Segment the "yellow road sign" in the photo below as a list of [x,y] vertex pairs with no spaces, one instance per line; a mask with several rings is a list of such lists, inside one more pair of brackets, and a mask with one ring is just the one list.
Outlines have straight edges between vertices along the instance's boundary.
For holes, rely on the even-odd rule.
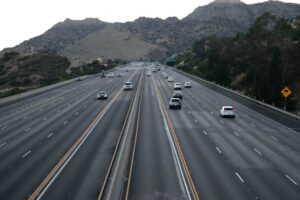
[[287,87],[286,87],[281,90],[281,94],[286,98],[292,94],[292,91]]

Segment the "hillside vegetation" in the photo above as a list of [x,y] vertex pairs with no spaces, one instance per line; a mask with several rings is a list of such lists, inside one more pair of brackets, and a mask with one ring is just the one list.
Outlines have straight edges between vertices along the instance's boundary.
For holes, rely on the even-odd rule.
[[188,72],[217,83],[243,92],[243,93],[279,107],[283,106],[284,99],[280,92],[286,85],[293,91],[293,95],[289,98],[288,107],[289,110],[295,110],[299,102],[300,80],[300,39],[299,16],[293,22],[267,14],[259,17],[246,33],[241,33],[232,38],[218,38],[212,37],[208,38],[204,38],[195,42],[192,48],[172,58],[171,62],[181,69]]
[[0,59],[0,97],[6,96],[18,93],[39,87],[55,83],[64,80],[68,79],[68,75],[65,70],[69,67],[70,63],[67,58],[54,54],[46,54],[40,53],[26,56],[22,55],[17,52],[6,52]]

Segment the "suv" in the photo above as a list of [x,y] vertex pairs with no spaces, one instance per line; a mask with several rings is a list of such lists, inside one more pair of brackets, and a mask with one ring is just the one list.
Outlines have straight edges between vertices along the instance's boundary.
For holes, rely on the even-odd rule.
[[174,90],[181,90],[182,88],[181,83],[177,82],[174,84]]
[[181,98],[183,98],[182,93],[181,91],[174,91],[173,96],[175,98],[183,99]]
[[171,98],[170,102],[169,103],[169,108],[172,109],[181,109],[181,100],[178,98]]
[[129,81],[125,82],[125,83],[123,87],[124,90],[132,90],[133,87],[131,82]]
[[223,117],[230,117],[235,118],[235,112],[233,107],[231,106],[223,106],[220,111],[220,116]]
[[192,86],[191,87],[191,82],[187,81],[186,83],[185,81],[185,85],[184,83],[185,88],[191,88]]

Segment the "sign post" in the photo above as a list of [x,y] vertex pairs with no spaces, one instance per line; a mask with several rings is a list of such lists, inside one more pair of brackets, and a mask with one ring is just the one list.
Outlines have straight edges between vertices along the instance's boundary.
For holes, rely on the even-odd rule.
[[285,97],[284,110],[286,110],[287,97],[291,95],[292,93],[292,91],[287,87],[286,87],[281,90],[281,94]]

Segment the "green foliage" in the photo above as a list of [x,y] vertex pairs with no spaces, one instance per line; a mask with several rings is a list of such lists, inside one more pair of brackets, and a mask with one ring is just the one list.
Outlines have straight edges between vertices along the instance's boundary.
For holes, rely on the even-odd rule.
[[233,38],[204,38],[195,42],[191,50],[187,52],[177,55],[174,59],[178,68],[201,77],[218,83],[223,85],[241,90],[247,94],[269,103],[273,103],[278,106],[282,106],[283,100],[280,91],[284,86],[288,86],[293,89],[295,86],[300,84],[300,32],[299,28],[293,28],[287,20],[277,18],[267,13],[256,20],[247,33],[241,33]]
[[17,52],[11,51],[13,52],[8,52],[4,53],[4,54],[1,59],[1,61],[5,63],[6,62],[13,59],[19,55],[19,53]]
[[97,60],[94,61],[90,63],[80,66],[71,68],[71,76],[74,77],[85,75],[101,73],[103,69],[105,71],[111,69],[119,65],[120,64],[126,63],[127,62],[118,59],[114,60],[107,59],[106,63],[101,63]]

